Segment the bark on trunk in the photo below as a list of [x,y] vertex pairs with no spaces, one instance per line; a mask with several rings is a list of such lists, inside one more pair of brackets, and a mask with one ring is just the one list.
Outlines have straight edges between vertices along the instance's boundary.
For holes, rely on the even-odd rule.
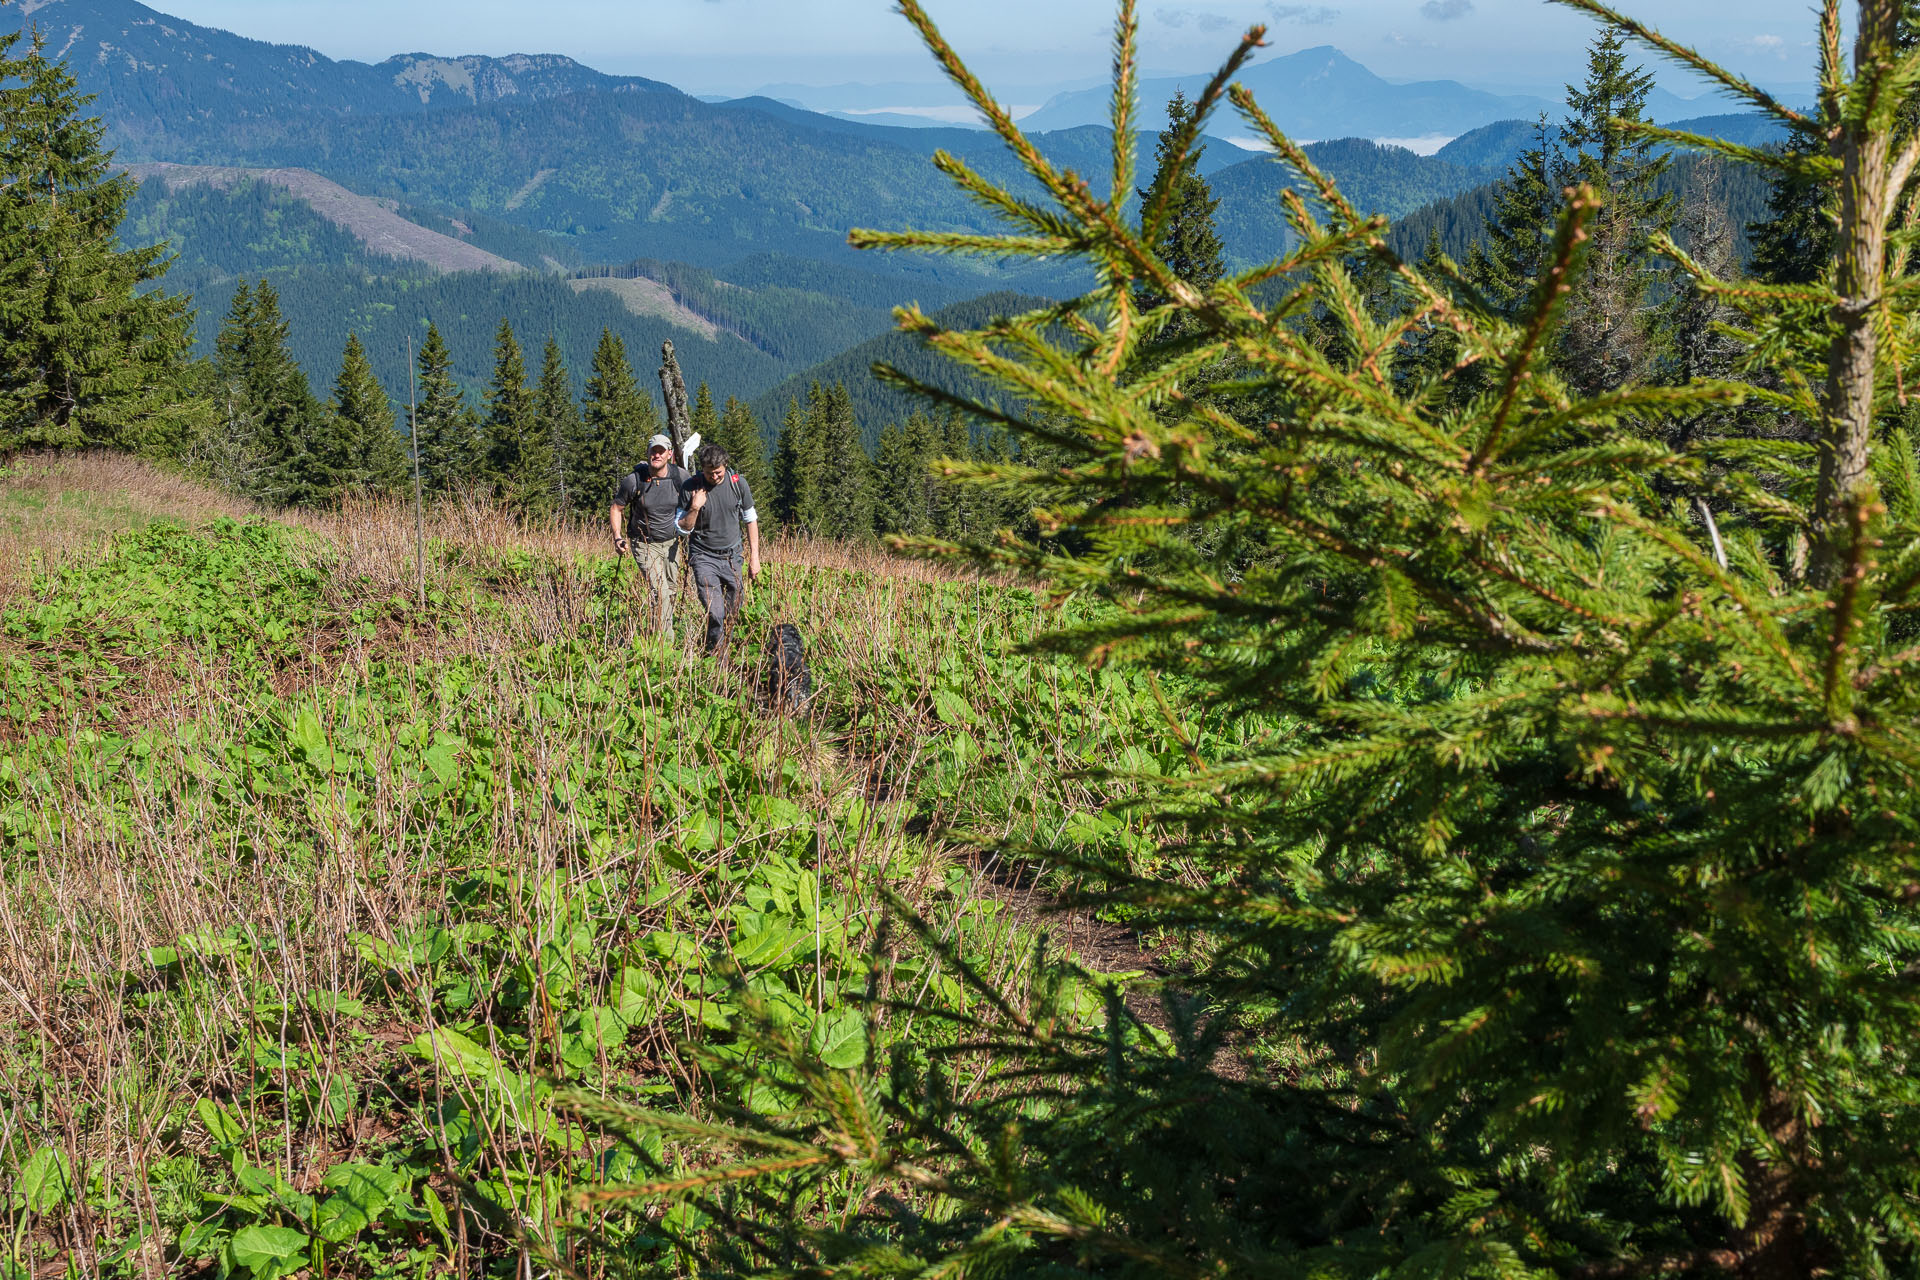
[[663,364],[658,372],[666,405],[668,433],[672,442],[674,461],[684,465],[683,446],[690,431],[690,417],[686,386],[677,362],[672,341],[668,340],[662,343]]
[[[1832,586],[1848,558],[1852,508],[1870,495],[1869,450],[1873,420],[1878,314],[1885,259],[1889,192],[1890,129],[1862,124],[1842,126],[1835,141],[1836,157],[1842,163],[1836,281],[1839,300],[1832,311],[1836,329],[1829,346],[1827,384],[1820,442],[1811,577],[1815,587]],[[1898,0],[1862,0],[1855,58],[1856,75],[1895,56]]]
[[[1745,1280],[1802,1280],[1816,1271],[1807,1240],[1800,1176],[1808,1158],[1806,1127],[1790,1096],[1776,1085],[1770,1085],[1760,1120],[1776,1147],[1771,1159],[1746,1158],[1742,1162],[1749,1195],[1749,1217],[1733,1243],[1739,1260],[1735,1272]],[[1764,1065],[1756,1069],[1765,1075]]]

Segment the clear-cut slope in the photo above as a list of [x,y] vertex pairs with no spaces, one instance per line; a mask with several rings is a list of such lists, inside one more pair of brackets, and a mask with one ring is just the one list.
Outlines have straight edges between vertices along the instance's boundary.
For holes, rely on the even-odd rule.
[[256,180],[284,190],[309,205],[316,213],[355,236],[370,252],[388,258],[424,263],[441,271],[489,271],[504,274],[519,273],[524,267],[454,237],[425,228],[398,216],[387,204],[377,199],[358,195],[322,176],[301,168],[258,169],[235,167],[144,163],[128,166],[128,171],[139,181],[159,180],[171,188],[203,183],[227,189],[243,181]]

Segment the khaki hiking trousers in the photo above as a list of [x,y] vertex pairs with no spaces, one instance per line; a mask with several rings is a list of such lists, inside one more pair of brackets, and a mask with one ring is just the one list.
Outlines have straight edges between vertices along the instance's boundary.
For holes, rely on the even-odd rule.
[[673,595],[677,569],[677,548],[679,539],[651,542],[636,538],[629,543],[632,556],[654,598],[653,628],[665,635],[670,642],[673,638]]

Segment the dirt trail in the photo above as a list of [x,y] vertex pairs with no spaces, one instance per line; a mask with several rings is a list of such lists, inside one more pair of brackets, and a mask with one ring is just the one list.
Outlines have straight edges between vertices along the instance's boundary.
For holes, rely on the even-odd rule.
[[[1040,867],[1012,862],[996,855],[975,854],[961,860],[978,874],[977,887],[982,894],[1001,904],[1022,926],[1048,934],[1075,957],[1083,968],[1094,974],[1143,974],[1154,981],[1176,976],[1155,954],[1144,949],[1135,930],[1101,919],[1091,907],[1070,905],[1065,899],[1040,887]],[[1131,1014],[1141,1022],[1165,1032],[1171,1029],[1165,1008],[1156,994],[1131,985],[1122,999]],[[1249,1077],[1249,1064],[1228,1044],[1216,1055],[1211,1068],[1222,1077],[1238,1081]]]

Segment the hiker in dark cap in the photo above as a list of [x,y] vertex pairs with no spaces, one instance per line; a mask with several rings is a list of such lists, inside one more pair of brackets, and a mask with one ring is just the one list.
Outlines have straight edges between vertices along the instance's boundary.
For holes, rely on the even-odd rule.
[[692,474],[674,462],[670,437],[658,433],[650,439],[647,460],[620,481],[612,501],[610,520],[616,553],[629,551],[655,596],[655,627],[672,641],[672,592],[676,569],[677,545],[682,535],[674,519],[684,500],[684,488]]
[[[707,617],[705,651],[724,659],[728,624],[739,608],[746,590],[761,571],[758,515],[748,482],[730,467],[728,455],[719,444],[708,443],[698,451],[699,472],[684,484],[684,511],[675,524],[688,539],[690,568]],[[745,578],[741,576],[744,549]]]

